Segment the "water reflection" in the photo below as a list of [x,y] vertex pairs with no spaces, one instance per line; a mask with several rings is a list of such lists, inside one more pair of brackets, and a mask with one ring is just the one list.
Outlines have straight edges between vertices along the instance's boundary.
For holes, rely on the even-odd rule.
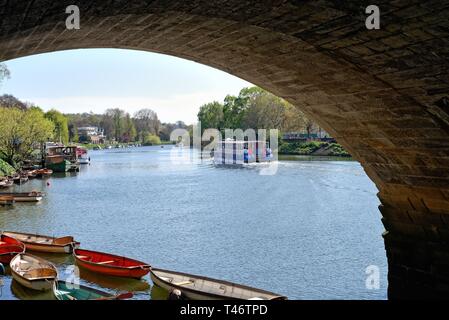
[[169,295],[169,292],[166,290],[156,285],[153,285],[151,289],[151,300],[167,300]]
[[16,281],[12,280],[10,289],[11,289],[12,294],[18,299],[23,300],[56,300],[56,299],[53,294],[52,290],[43,292],[29,289],[21,285]]
[[91,284],[95,284],[105,288],[113,289],[119,291],[127,291],[132,292],[137,295],[149,295],[150,291],[150,285],[145,278],[139,279],[131,279],[115,277],[106,276],[96,273],[90,271],[83,268],[79,268],[80,276],[82,280],[86,281]]

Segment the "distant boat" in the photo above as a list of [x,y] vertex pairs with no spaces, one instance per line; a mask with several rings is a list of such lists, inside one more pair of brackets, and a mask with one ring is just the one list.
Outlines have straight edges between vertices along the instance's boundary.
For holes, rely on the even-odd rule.
[[55,282],[58,276],[56,267],[51,263],[41,258],[26,253],[22,253],[15,256],[11,261],[10,266],[13,279],[22,285],[30,289],[42,291],[49,290],[52,288],[54,280]]
[[33,179],[37,177],[37,170],[30,170],[26,172],[28,179]]
[[75,241],[72,236],[58,237],[60,238],[41,235],[30,234],[26,233],[12,232],[5,231],[3,234],[16,239],[25,244],[26,250],[34,251],[38,252],[55,253],[72,253],[75,246],[76,248],[80,243]]
[[44,195],[40,192],[34,191],[30,192],[22,193],[14,193],[0,192],[0,197],[11,197],[13,198],[15,202],[38,202],[42,200],[43,196]]
[[150,272],[152,281],[160,287],[168,291],[175,289],[180,290],[188,299],[201,300],[229,300],[233,299],[242,300],[286,300],[287,298],[278,294],[263,290],[220,280],[184,273],[160,269],[152,268]]
[[27,174],[18,174],[14,176],[12,177],[14,178],[12,178],[15,184],[19,184],[19,185],[27,182],[28,180],[28,178]]
[[7,265],[11,262],[12,258],[18,254],[26,252],[25,251],[25,245],[21,242],[18,240],[8,236],[1,234],[0,237],[0,263]]
[[77,249],[74,252],[74,256],[77,263],[80,266],[91,271],[107,275],[114,276],[132,278],[138,279],[146,275],[150,270],[151,266],[143,262],[132,259],[126,257],[118,256],[106,253],[87,250]]
[[0,196],[0,205],[6,206],[7,205],[13,205],[15,202],[14,198],[10,196]]
[[46,178],[50,177],[53,173],[54,172],[50,169],[47,169],[43,168],[45,169],[40,169],[36,170],[36,176],[40,178]]
[[82,285],[79,285],[75,288],[71,286],[67,285],[66,281],[55,281],[53,287],[53,292],[55,296],[59,300],[118,300],[129,299],[133,297],[133,294],[129,292],[115,295]]
[[82,165],[86,165],[90,163],[90,157],[85,156],[81,156],[79,159],[79,163]]

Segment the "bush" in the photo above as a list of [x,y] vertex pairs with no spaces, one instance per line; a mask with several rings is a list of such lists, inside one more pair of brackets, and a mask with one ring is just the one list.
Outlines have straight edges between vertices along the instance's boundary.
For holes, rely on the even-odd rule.
[[335,156],[350,157],[350,154],[340,145],[336,143],[331,143],[318,141],[302,142],[290,142],[282,141],[279,147],[279,154],[302,155],[310,155],[317,151],[318,149],[323,148],[327,148],[326,150],[329,156]]
[[341,145],[336,143],[332,143],[333,144],[330,144],[330,154],[331,156],[335,156],[350,157],[351,156]]
[[160,140],[159,136],[152,134],[147,134],[149,135],[145,136],[143,145],[148,146],[155,145],[159,145],[161,144],[161,140]]
[[0,176],[9,176],[14,174],[15,173],[15,169],[10,165],[6,162],[0,159]]

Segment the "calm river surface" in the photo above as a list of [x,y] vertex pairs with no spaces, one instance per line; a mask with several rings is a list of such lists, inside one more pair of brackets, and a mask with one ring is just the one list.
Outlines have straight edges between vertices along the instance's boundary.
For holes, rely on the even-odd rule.
[[[20,187],[16,187],[16,191],[42,190],[47,194],[40,204],[17,204],[11,208],[0,208],[0,229],[59,236],[74,235],[83,248],[114,253],[138,259],[157,267],[214,277],[265,289],[285,295],[292,299],[386,299],[387,283],[387,268],[376,189],[357,162],[343,161],[298,161],[294,158],[280,161],[275,176],[260,175],[261,166],[238,168],[216,167],[209,162],[192,161],[196,156],[193,151],[166,146],[94,151],[90,152],[92,165],[82,167],[81,173],[51,177],[49,187],[44,180],[33,180]],[[140,281],[104,278],[81,270],[82,283],[108,290],[117,289],[135,291],[135,299],[153,299],[164,298],[165,292],[154,287],[148,275]],[[2,276],[1,299],[52,299],[52,293],[38,294],[29,291],[12,281],[10,276]],[[365,287],[366,269],[368,265],[377,265],[380,271],[380,289],[371,291]],[[58,265],[61,277],[70,276],[66,268],[74,263],[72,256],[44,256]]]

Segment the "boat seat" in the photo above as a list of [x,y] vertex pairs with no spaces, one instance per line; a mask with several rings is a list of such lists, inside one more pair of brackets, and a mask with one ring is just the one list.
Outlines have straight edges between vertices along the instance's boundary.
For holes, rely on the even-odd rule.
[[101,265],[105,264],[109,264],[115,262],[114,260],[109,260],[111,261],[105,261],[99,262],[96,264],[101,264]]
[[176,283],[172,283],[175,285],[180,286],[193,284],[194,282],[190,280],[186,281],[184,281]]
[[167,282],[168,282],[172,283],[173,279],[174,278],[169,277],[166,277],[160,276],[161,279]]

